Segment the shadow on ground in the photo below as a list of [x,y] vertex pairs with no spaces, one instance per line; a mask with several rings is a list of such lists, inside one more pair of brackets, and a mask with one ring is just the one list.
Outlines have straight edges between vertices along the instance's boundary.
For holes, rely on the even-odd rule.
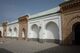
[[58,47],[54,47],[46,49],[41,51],[35,52],[36,53],[80,53],[80,46],[56,46]]
[[3,48],[0,48],[0,53],[14,53]]

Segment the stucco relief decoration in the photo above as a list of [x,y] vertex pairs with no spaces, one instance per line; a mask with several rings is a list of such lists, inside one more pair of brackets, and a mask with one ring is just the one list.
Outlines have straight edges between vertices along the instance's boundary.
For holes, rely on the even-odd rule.
[[67,24],[67,25],[71,23],[72,21],[76,19],[80,19],[80,16],[76,16],[72,18]]

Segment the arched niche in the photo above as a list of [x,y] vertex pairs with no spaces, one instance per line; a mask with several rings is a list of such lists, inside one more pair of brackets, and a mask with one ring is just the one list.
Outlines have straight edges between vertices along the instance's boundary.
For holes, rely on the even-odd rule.
[[38,25],[34,24],[33,24],[31,28],[33,32],[33,37],[38,38],[39,38],[39,29]]
[[[56,23],[52,21],[51,21],[46,24],[46,29],[47,33],[46,31],[47,34],[46,35],[47,39],[58,40],[59,40],[59,29]],[[54,42],[55,42],[55,41],[54,40]]]

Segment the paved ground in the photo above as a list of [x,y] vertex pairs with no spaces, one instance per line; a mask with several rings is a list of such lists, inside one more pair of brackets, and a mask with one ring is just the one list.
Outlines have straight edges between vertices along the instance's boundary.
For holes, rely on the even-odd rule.
[[52,47],[57,46],[57,44],[49,43],[41,43],[34,41],[20,40],[13,40],[9,39],[5,41],[3,41],[5,42],[0,44],[0,48],[2,48],[8,51],[15,53],[33,53],[47,49]]
[[0,53],[80,53],[80,46],[60,46],[56,44],[52,43],[48,43],[44,42],[46,43],[41,43],[33,41],[19,40],[15,40],[7,39],[9,40],[5,39],[7,40],[3,42],[5,43],[0,42]]

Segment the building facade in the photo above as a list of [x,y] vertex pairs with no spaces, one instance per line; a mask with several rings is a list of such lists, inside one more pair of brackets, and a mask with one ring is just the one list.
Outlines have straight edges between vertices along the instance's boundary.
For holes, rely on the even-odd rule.
[[70,0],[61,4],[60,5],[61,11],[60,9],[61,13],[61,21],[62,25],[61,23],[62,27],[62,34],[63,40],[63,44],[80,44],[80,0]]
[[56,7],[52,9],[45,11],[32,15],[29,16],[27,15],[17,18],[19,19],[11,22],[6,22],[2,23],[2,26],[0,28],[1,28],[0,32],[1,31],[0,37],[1,35],[1,37],[14,38],[20,39],[33,40],[41,42],[51,42],[60,43],[61,39],[62,41],[61,32],[61,17],[59,12],[60,8],[59,6],[57,7]]
[[33,15],[27,15],[20,17],[16,20],[11,22],[6,22],[2,23],[2,26],[0,26],[0,37],[3,38],[7,37],[8,39],[8,37],[20,39],[26,40],[24,39],[28,40],[32,40],[42,42],[52,42],[60,44],[80,44],[80,37],[79,39],[80,35],[80,9],[79,4],[80,6],[80,0],[68,0],[62,3],[57,7],[50,9],[46,11],[41,12]]

